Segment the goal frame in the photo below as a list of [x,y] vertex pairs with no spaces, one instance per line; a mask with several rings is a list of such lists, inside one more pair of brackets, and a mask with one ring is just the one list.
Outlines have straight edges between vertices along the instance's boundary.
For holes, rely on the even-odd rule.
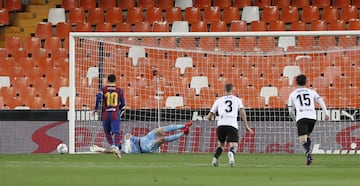
[[276,31],[254,32],[70,32],[69,35],[69,88],[71,93],[69,97],[69,109],[68,113],[69,129],[69,153],[71,154],[75,153],[75,115],[76,117],[75,108],[75,54],[75,38],[78,37],[255,37],[270,36],[274,37],[285,36],[346,36],[360,36],[360,31],[351,31],[345,30],[347,31]]

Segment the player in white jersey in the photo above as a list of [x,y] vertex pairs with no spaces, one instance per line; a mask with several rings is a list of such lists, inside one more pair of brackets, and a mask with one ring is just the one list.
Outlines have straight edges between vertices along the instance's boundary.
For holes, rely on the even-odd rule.
[[289,113],[291,117],[296,123],[297,126],[299,139],[304,148],[306,157],[306,165],[310,165],[313,159],[312,158],[310,149],[311,143],[310,135],[314,128],[316,122],[316,118],[315,101],[319,103],[322,109],[325,113],[325,121],[329,120],[329,113],[323,100],[319,94],[315,91],[311,89],[305,87],[306,83],[306,76],[302,74],[296,77],[296,80],[298,88],[289,95],[288,106]]
[[238,130],[238,122],[237,120],[239,111],[246,129],[251,133],[253,133],[252,129],[248,126],[246,113],[243,107],[242,100],[239,98],[233,95],[233,84],[229,83],[225,85],[225,95],[215,101],[210,111],[207,116],[207,120],[212,120],[217,112],[219,116],[217,123],[217,135],[219,143],[214,155],[212,163],[216,168],[218,165],[218,159],[221,154],[226,143],[227,142],[230,148],[228,153],[229,163],[230,166],[234,166],[235,163],[234,156],[237,151],[238,143],[239,139]]

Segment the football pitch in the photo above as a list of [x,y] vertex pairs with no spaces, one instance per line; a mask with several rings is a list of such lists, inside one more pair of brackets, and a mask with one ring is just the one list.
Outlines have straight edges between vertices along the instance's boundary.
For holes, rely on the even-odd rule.
[[83,154],[79,155],[47,154],[5,155],[0,155],[0,186],[57,186],[72,185],[95,186],[104,185],[137,186],[157,185],[162,186],[185,186],[189,185],[200,186],[256,185],[287,186],[313,186],[356,186],[360,185],[360,155],[314,155],[314,163],[309,167],[305,167],[305,155],[295,154],[239,154],[235,155],[236,166],[232,168],[228,166],[226,152],[221,155],[218,168],[211,165],[212,154],[185,154],[137,154],[123,155],[122,159],[117,159],[111,154]]

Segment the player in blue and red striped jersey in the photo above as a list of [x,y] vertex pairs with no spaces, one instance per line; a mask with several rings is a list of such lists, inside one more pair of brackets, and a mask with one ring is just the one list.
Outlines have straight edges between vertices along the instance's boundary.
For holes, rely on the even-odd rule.
[[107,86],[102,87],[96,96],[95,113],[99,108],[101,100],[102,102],[102,123],[104,131],[106,138],[112,149],[116,157],[121,158],[121,152],[119,149],[121,139],[120,132],[120,112],[125,105],[125,101],[122,89],[116,86],[116,77],[113,73],[108,76],[108,82]]

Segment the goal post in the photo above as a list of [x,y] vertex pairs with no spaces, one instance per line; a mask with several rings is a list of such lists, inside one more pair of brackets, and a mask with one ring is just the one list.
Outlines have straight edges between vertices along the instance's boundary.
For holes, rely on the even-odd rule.
[[175,142],[165,144],[161,147],[160,152],[192,152],[196,153],[213,152],[217,143],[216,134],[216,121],[205,121],[204,117],[215,100],[222,95],[225,83],[233,83],[235,88],[234,93],[242,99],[247,113],[250,127],[254,129],[255,134],[246,133],[239,117],[240,134],[239,151],[245,153],[302,153],[302,149],[298,142],[295,124],[288,115],[286,104],[289,93],[296,88],[295,77],[301,73],[308,77],[307,86],[313,88],[323,96],[331,114],[331,121],[323,122],[324,115],[318,105],[318,123],[314,131],[313,153],[356,153],[360,146],[360,115],[358,111],[360,107],[360,48],[358,44],[360,31],[297,31],[291,32],[165,32],[71,32],[69,40],[69,115],[69,153],[87,153],[91,145],[108,147],[102,129],[100,116],[93,114],[96,93],[100,87],[106,85],[106,76],[112,73],[117,77],[117,86],[123,88],[126,102],[125,113],[121,119],[121,134],[130,133],[140,136],[157,127],[172,124],[182,124],[192,119],[194,124],[189,135]]

